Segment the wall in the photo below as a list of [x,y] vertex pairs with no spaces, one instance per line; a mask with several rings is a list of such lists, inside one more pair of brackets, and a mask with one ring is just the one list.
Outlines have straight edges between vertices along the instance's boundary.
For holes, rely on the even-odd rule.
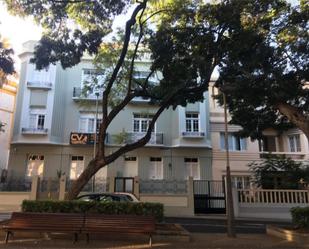
[[31,193],[29,192],[0,192],[0,213],[3,212],[9,212],[16,211],[20,211],[21,204],[23,200],[29,200],[30,198]]

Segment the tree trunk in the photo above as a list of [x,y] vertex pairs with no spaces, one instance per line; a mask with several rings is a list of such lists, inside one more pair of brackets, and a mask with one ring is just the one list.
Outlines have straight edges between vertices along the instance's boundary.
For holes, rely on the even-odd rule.
[[309,141],[309,117],[303,114],[303,112],[299,109],[291,105],[286,103],[280,102],[275,105],[275,107],[279,110],[281,114],[287,117],[291,123],[292,123],[296,126],[301,130],[303,131]]
[[90,161],[87,167],[78,178],[77,180],[73,182],[73,184],[68,193],[66,197],[66,199],[71,200],[75,199],[81,191],[83,188],[95,174],[98,170],[106,165],[107,165],[107,163],[101,162],[95,159],[94,159]]

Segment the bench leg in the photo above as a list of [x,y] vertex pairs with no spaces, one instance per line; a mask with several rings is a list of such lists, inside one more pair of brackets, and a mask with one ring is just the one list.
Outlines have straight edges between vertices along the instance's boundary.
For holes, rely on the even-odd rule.
[[8,243],[9,237],[11,234],[10,230],[9,232],[8,230],[6,233],[5,240],[6,245]]
[[150,233],[149,240],[149,246],[152,247],[152,235]]
[[87,245],[89,243],[90,239],[89,233],[86,233],[86,239]]
[[73,243],[76,243],[78,240],[78,234],[76,233],[74,233],[74,239]]

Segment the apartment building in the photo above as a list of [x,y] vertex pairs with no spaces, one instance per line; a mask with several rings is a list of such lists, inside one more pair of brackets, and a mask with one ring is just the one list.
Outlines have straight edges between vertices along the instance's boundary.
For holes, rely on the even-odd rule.
[[2,171],[2,169],[7,169],[9,154],[11,137],[12,133],[15,103],[15,99],[17,90],[17,84],[15,79],[9,79],[8,82],[4,83],[2,87],[0,87],[0,121],[4,126],[1,128],[0,133],[0,175]]
[[[228,125],[228,133],[230,161],[231,172],[235,188],[246,188],[250,187],[250,174],[248,164],[254,161],[262,161],[266,154],[279,155],[284,155],[295,160],[306,162],[309,162],[309,143],[304,133],[298,129],[293,129],[280,133],[277,131],[271,129],[263,131],[263,139],[260,141],[253,141],[249,138],[241,138],[234,134],[242,128],[236,125]],[[211,96],[217,94],[217,89],[213,88],[211,83],[209,88],[210,102],[210,124],[212,148],[212,180],[223,180],[226,173],[226,155],[224,137],[224,133],[225,129],[224,124],[224,110]]]
[[[56,177],[59,172],[64,173],[71,179],[76,179],[93,156],[94,146],[94,135],[98,122],[102,119],[101,108],[96,113],[96,104],[100,104],[100,93],[88,93],[86,96],[80,93],[86,78],[92,77],[94,72],[91,58],[85,56],[79,64],[74,67],[64,70],[58,64],[52,65],[46,70],[37,71],[29,61],[32,55],[35,42],[31,41],[24,44],[24,50],[20,55],[21,60],[20,85],[17,98],[16,113],[9,162],[9,170],[12,175],[30,177],[36,175],[43,177]],[[209,97],[207,91],[204,102],[190,104],[186,107],[179,107],[175,110],[169,109],[164,111],[157,121],[149,143],[144,147],[128,153],[98,172],[96,177],[103,177],[116,176],[125,177],[138,176],[142,179],[187,179],[190,175],[195,179],[212,179],[211,141],[209,119]],[[142,137],[147,128],[149,120],[157,107],[149,105],[147,101],[135,98],[117,117],[110,126],[108,130],[107,148],[108,153],[116,150],[119,146],[117,139],[124,131],[130,142]],[[137,67],[140,74],[145,74],[149,69],[150,61],[146,58],[139,62]]]

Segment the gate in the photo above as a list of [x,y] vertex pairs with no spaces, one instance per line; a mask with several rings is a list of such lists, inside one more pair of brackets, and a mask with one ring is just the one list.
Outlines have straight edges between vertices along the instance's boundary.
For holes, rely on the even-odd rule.
[[195,213],[200,213],[207,214],[211,213],[216,214],[226,213],[226,202],[225,189],[225,185],[224,181],[218,181],[198,180],[194,180],[194,205]]
[[132,177],[115,177],[115,181],[114,190],[116,192],[124,192],[133,193],[134,191],[134,178]]

